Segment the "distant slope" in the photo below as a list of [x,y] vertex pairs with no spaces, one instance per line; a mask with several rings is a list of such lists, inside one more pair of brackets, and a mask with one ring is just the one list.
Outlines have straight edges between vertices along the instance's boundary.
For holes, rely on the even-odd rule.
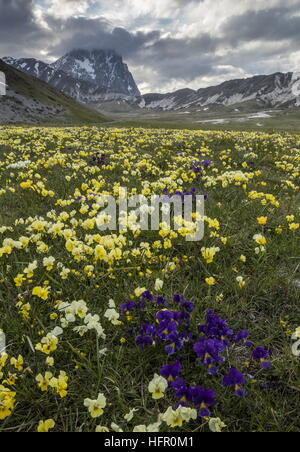
[[141,108],[169,111],[173,110],[206,108],[209,106],[216,105],[228,107],[236,105],[250,102],[252,107],[256,104],[256,108],[285,108],[294,107],[300,105],[299,98],[295,92],[294,88],[299,81],[299,74],[295,73],[276,73],[271,75],[250,77],[250,78],[227,81],[219,85],[200,89],[197,91],[189,89],[180,90],[172,93],[162,94],[147,94],[138,100],[137,105]]
[[15,123],[86,123],[101,123],[106,121],[105,117],[94,110],[85,105],[81,104],[40,80],[24,73],[16,69],[0,60],[0,71],[6,75],[7,91],[6,96],[0,96],[0,123],[4,124]]

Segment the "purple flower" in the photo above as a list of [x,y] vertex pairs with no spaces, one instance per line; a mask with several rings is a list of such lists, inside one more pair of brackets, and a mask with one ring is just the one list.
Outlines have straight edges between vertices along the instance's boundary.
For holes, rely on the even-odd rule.
[[211,161],[211,160],[206,160],[202,162],[202,163],[206,169],[212,162]]
[[120,308],[122,315],[124,315],[131,312],[135,307],[136,309],[136,304],[134,302],[130,301],[129,301],[125,303],[121,305],[120,304]]
[[167,302],[165,297],[162,296],[158,296],[157,299],[156,303],[159,305],[167,306]]
[[199,416],[204,418],[205,417],[210,417],[211,413],[208,407],[212,406],[215,402],[215,394],[213,390],[211,389],[207,389],[207,390],[200,386],[196,386],[196,387],[191,388],[191,391],[192,401],[196,407],[199,407]]
[[184,296],[182,295],[176,294],[174,297],[174,302],[177,304],[181,304],[182,308],[186,310],[188,312],[192,312],[195,308],[195,304],[190,301],[186,301]]
[[170,382],[173,382],[179,375],[182,369],[181,363],[178,361],[174,362],[176,363],[164,365],[160,370],[161,375],[165,378]]
[[200,338],[194,345],[193,349],[202,361],[204,365],[208,367],[209,374],[215,374],[218,372],[218,368],[216,365],[225,361],[224,357],[219,355],[227,348],[223,341],[216,339],[212,339]]
[[153,344],[153,339],[149,336],[144,336],[140,335],[136,337],[136,343],[141,351],[150,346]]
[[227,346],[230,343],[227,337],[231,337],[234,333],[233,330],[228,328],[226,319],[221,319],[218,315],[214,315],[212,310],[207,311],[207,316],[206,323],[203,325],[198,327],[198,331],[205,334],[208,338],[217,338],[224,341]]
[[229,370],[229,374],[225,375],[223,381],[223,385],[227,387],[233,386],[235,390],[235,394],[239,397],[243,397],[245,395],[245,391],[241,388],[243,384],[244,385],[246,381],[244,375],[237,370],[237,369],[232,368]]
[[268,350],[264,347],[257,347],[253,352],[252,356],[255,361],[259,361],[262,363],[262,367],[267,370],[270,369],[271,365],[271,363],[267,360],[270,356],[270,354]]
[[232,339],[233,341],[234,342],[238,344],[238,343],[242,343],[247,347],[249,348],[253,346],[253,343],[247,340],[249,336],[249,334],[247,330],[241,330],[241,331],[234,335]]
[[149,290],[145,291],[143,294],[142,292],[142,297],[149,301],[153,301],[154,297],[153,296]]
[[182,406],[186,406],[189,401],[191,402],[192,400],[192,391],[190,387],[188,387],[184,379],[182,378],[177,378],[175,381],[170,383],[170,387],[175,390],[175,395],[174,393],[175,398],[179,400],[177,404],[176,403],[176,408],[181,405]]

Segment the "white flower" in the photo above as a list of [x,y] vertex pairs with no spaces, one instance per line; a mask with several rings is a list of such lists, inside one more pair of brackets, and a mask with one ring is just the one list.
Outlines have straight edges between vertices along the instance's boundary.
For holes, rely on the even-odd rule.
[[294,333],[293,332],[292,339],[300,339],[300,327],[298,327]]
[[104,312],[104,317],[108,319],[113,325],[117,325],[119,324],[119,320],[120,314],[113,308],[111,309],[107,309],[105,313]]
[[57,337],[63,334],[63,329],[57,326],[58,327],[55,327],[53,331],[52,330],[51,334]]
[[222,422],[220,418],[211,418],[209,421],[209,427],[212,432],[221,432],[223,428],[227,427],[226,426],[225,423]]
[[107,427],[101,426],[100,425],[96,427],[95,432],[102,432],[106,433],[104,432],[109,432],[109,429]]
[[112,430],[118,433],[124,432],[123,431],[117,424],[113,423],[111,425]]
[[150,424],[149,426],[143,425],[139,425],[134,427],[133,432],[139,433],[146,432],[159,432],[159,429],[161,425],[161,422],[157,422],[157,423]]
[[147,289],[145,288],[137,288],[136,290],[135,288],[134,294],[135,292],[135,296],[139,298],[142,294],[143,293],[147,291]]
[[115,303],[113,299],[110,299],[109,302],[109,308],[115,308],[116,307]]
[[124,419],[128,422],[129,422],[133,419],[134,415],[134,413],[138,411],[138,410],[134,408],[135,409],[131,409],[124,417]]
[[83,336],[88,330],[86,326],[82,325],[82,326],[75,327],[74,326],[73,331],[77,333],[81,336]]
[[158,279],[156,279],[155,284],[155,289],[156,291],[160,291],[163,287],[164,282],[162,280]]

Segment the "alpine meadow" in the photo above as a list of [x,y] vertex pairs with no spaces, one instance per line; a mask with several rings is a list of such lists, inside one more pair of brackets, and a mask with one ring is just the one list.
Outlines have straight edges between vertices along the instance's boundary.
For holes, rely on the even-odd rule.
[[299,50],[295,45],[300,29],[299,1],[285,0],[234,2],[230,0],[148,0],[101,1],[97,0],[0,0],[0,432],[101,433],[104,447],[144,448],[166,447],[200,448],[199,433],[248,433],[299,432],[300,354],[300,93]]

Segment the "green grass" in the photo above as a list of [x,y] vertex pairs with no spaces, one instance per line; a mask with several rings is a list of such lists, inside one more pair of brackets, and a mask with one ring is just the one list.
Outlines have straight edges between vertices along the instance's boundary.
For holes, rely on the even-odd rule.
[[[0,431],[35,431],[40,420],[52,418],[56,421],[55,431],[73,432],[92,431],[100,424],[109,427],[114,421],[125,431],[131,431],[135,425],[153,423],[175,400],[170,390],[162,400],[154,401],[147,389],[149,382],[165,363],[175,361],[178,355],[168,358],[161,343],[140,353],[128,329],[140,327],[139,315],[133,315],[132,323],[114,326],[104,317],[110,298],[118,305],[135,298],[134,289],[142,286],[153,291],[156,278],[165,280],[161,293],[170,301],[175,293],[182,293],[195,303],[196,308],[192,315],[192,328],[196,333],[196,326],[204,321],[207,309],[212,309],[226,319],[233,329],[247,329],[255,346],[263,345],[271,351],[272,368],[268,373],[252,361],[247,372],[255,375],[255,382],[248,385],[246,398],[238,399],[231,389],[224,389],[218,376],[211,377],[199,362],[191,347],[186,347],[183,354],[184,374],[190,384],[215,388],[217,401],[212,410],[212,417],[221,417],[230,432],[299,432],[299,394],[300,388],[299,359],[291,353],[291,334],[300,325],[299,290],[295,282],[300,279],[300,250],[299,231],[291,232],[286,215],[295,215],[294,222],[299,223],[299,174],[300,140],[298,135],[195,131],[181,130],[81,128],[10,128],[0,128],[0,183],[4,192],[0,192],[0,226],[12,227],[0,234],[0,250],[4,239],[18,240],[23,235],[31,238],[27,251],[14,248],[11,254],[0,256],[0,326],[7,335],[9,357],[23,355],[24,371],[16,371],[8,364],[0,381],[8,378],[8,372],[17,373],[18,379],[10,388],[16,392],[16,403],[12,414],[0,422]],[[187,181],[168,188],[186,190],[196,187],[199,193],[208,193],[205,215],[220,222],[219,232],[206,226],[204,239],[200,243],[186,242],[182,236],[172,239],[172,247],[152,252],[151,258],[142,255],[134,256],[131,251],[146,242],[164,241],[157,232],[144,232],[138,237],[128,230],[121,260],[93,263],[93,256],[86,250],[78,262],[65,247],[65,239],[50,232],[48,227],[35,239],[36,232],[28,230],[35,215],[55,224],[62,212],[74,213],[74,219],[86,221],[90,211],[79,212],[84,203],[76,201],[76,187],[84,196],[97,190],[111,193],[118,183],[140,193],[147,180],[153,193],[162,192],[161,182],[167,175]],[[60,339],[57,350],[53,354],[56,363],[50,372],[66,371],[69,377],[68,396],[62,400],[50,390],[41,393],[35,381],[35,376],[48,370],[44,354],[31,348],[39,342],[43,336],[59,324],[59,320],[50,320],[49,315],[54,312],[61,314],[54,305],[57,300],[69,301],[85,299],[91,314],[98,314],[107,338],[97,340],[93,331],[81,337],[68,328]],[[103,416],[96,420],[92,420],[82,402],[86,398],[96,398],[99,392],[106,394],[107,404]],[[79,241],[95,249],[96,242],[90,243],[87,236],[101,234],[96,227],[88,231],[68,219],[63,220],[65,229],[73,229]],[[250,354],[240,346],[235,346],[229,352],[223,374],[231,365],[241,369]],[[228,171],[239,171],[254,175],[247,184],[230,182],[224,187],[215,177]],[[73,271],[67,280],[61,279],[59,267],[49,272],[42,267],[42,259],[50,255]],[[163,423],[160,431],[209,431],[208,422],[198,419],[173,430]],[[14,278],[35,260],[39,262],[32,279],[15,288]],[[190,169],[190,161],[212,159],[205,175],[194,177]],[[273,195],[279,203],[262,205],[261,199],[250,199],[248,193],[254,190]],[[32,295],[33,287],[43,285],[46,280],[51,287],[49,298],[45,302]],[[212,264],[207,264],[201,254],[201,247],[219,246],[220,250]],[[256,255],[253,235],[261,232],[267,238],[266,253]],[[90,168],[89,163],[95,152],[106,153],[107,164],[97,169]],[[29,320],[25,320],[16,304],[19,297],[31,307]],[[32,162],[26,170],[9,169],[6,165],[28,159]],[[145,314],[149,322],[154,322],[158,307],[148,306]],[[42,181],[55,196],[43,195],[37,183]],[[36,190],[20,188],[20,182],[31,179]],[[130,408],[139,409],[129,424],[124,419]],[[44,254],[37,249],[39,239],[48,244],[49,250]],[[83,270],[86,265],[95,265],[93,277],[86,276]],[[214,287],[208,287],[204,279],[212,275],[218,281]],[[261,216],[268,216],[267,226],[259,226],[256,219]],[[247,285],[241,289],[235,279],[242,275]],[[98,358],[98,350],[108,348],[105,357]],[[212,187],[207,185],[205,176],[214,178]],[[14,224],[18,218],[28,219],[27,223]],[[171,272],[167,264],[173,260],[176,265]],[[70,205],[60,206],[59,200],[70,201]],[[248,258],[245,264],[239,260],[242,254]],[[275,233],[278,226],[283,226],[282,234]],[[223,293],[223,302],[215,301]],[[54,218],[46,215],[53,210]],[[96,181],[103,185],[98,190]]]

